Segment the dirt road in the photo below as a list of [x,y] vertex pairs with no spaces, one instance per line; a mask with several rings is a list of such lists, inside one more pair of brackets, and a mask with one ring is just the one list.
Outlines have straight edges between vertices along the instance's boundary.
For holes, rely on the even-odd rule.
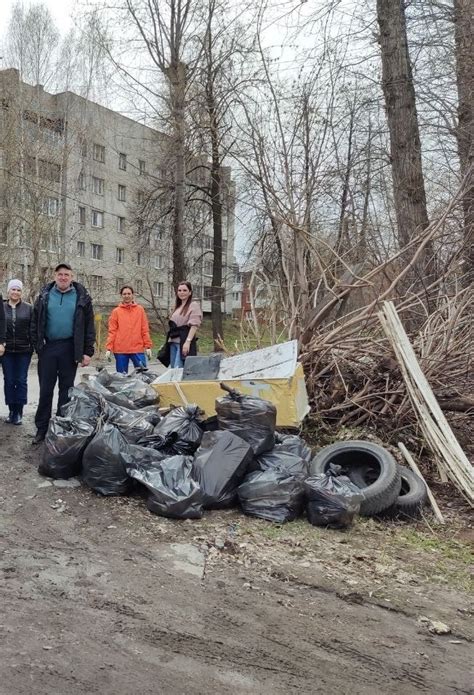
[[[38,476],[36,469],[38,454],[25,435],[34,433],[30,414],[23,429],[0,424],[1,479],[0,522],[1,563],[0,688],[2,695],[164,694],[317,693],[333,694],[430,693],[469,693],[472,682],[469,666],[473,651],[464,631],[466,603],[460,593],[453,599],[451,635],[433,635],[410,611],[392,607],[391,611],[365,600],[357,593],[341,592],[336,578],[319,585],[265,570],[264,551],[271,560],[268,537],[253,536],[254,556],[245,552],[245,540],[237,512],[220,512],[198,522],[175,522],[151,515],[139,498],[102,499],[83,487],[59,488]],[[313,562],[301,562],[309,573]]]

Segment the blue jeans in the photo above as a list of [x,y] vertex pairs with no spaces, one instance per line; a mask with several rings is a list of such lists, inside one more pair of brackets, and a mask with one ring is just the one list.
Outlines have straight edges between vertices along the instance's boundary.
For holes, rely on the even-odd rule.
[[114,353],[115,357],[116,365],[116,371],[122,373],[127,374],[128,372],[129,360],[131,360],[133,365],[135,368],[142,367],[146,367],[146,359],[144,353],[124,354]]
[[169,368],[184,368],[184,361],[181,356],[181,352],[180,343],[176,343],[170,342],[170,363]]
[[20,405],[25,405],[27,402],[27,384],[28,370],[31,359],[31,353],[15,353],[12,352],[3,354],[2,365],[4,377],[4,384],[5,402],[7,406]]

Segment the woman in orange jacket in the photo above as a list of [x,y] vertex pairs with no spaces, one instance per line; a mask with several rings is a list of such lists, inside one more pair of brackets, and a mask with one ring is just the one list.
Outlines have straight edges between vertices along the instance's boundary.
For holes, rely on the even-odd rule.
[[130,359],[134,367],[146,367],[145,353],[150,360],[152,343],[150,337],[148,320],[143,307],[134,301],[134,289],[130,286],[125,286],[120,289],[121,302],[111,313],[108,324],[108,333],[106,345],[106,357],[109,358],[112,350],[115,357],[117,372],[128,373],[128,365]]

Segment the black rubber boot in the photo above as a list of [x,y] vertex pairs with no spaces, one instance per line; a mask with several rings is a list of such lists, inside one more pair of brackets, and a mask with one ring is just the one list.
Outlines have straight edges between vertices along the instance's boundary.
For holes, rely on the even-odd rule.
[[14,412],[14,406],[9,405],[9,413],[8,417],[5,420],[6,423],[12,423],[12,420]]

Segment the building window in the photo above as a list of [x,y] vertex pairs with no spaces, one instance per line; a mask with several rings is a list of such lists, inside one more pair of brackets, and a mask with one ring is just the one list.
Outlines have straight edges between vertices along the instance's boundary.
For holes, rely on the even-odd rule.
[[80,152],[82,157],[87,157],[87,141],[83,138],[81,138],[79,142]]
[[204,294],[203,298],[206,300],[212,300],[213,295],[212,286],[204,286],[203,291],[204,289]]
[[81,241],[78,241],[77,244],[77,255],[80,257],[84,257],[85,255],[85,242]]
[[144,175],[146,172],[146,165],[144,160],[138,160],[139,166],[139,173],[140,175]]
[[91,290],[96,292],[98,291],[102,291],[103,281],[103,276],[95,275],[91,275],[90,278],[90,286]]
[[103,258],[103,245],[91,243],[91,258],[97,260],[102,260]]
[[155,255],[154,258],[154,268],[159,270],[163,269],[164,265],[163,260],[164,262],[164,259],[162,255]]
[[105,161],[105,147],[99,144],[95,143],[94,142],[93,149],[93,159],[96,161],[104,163]]
[[119,153],[119,169],[125,171],[127,167],[127,155],[123,153]]
[[93,188],[93,192],[96,194],[100,195],[104,195],[104,179],[93,176],[92,178]]
[[140,295],[143,293],[143,281],[141,280],[137,280],[135,284],[136,286],[136,293]]
[[124,217],[118,217],[117,220],[117,231],[123,234],[126,230],[126,218]]
[[222,239],[222,249],[223,253],[226,253],[228,248],[228,243],[227,239]]
[[212,275],[213,273],[213,261],[207,260],[205,261],[204,262],[204,267],[203,271],[205,275]]
[[50,217],[57,217],[60,212],[60,206],[58,198],[48,197],[43,200],[42,207],[42,213]]
[[153,231],[154,237],[155,242],[157,242],[164,239],[164,232],[162,227],[155,226]]
[[125,250],[124,248],[116,248],[116,263],[119,264],[124,264]]
[[92,226],[95,227],[102,228],[104,225],[104,213],[100,211],[94,210],[92,210]]
[[203,248],[208,250],[213,249],[213,237],[209,235],[204,235],[203,240]]
[[145,197],[144,191],[139,190],[137,194],[137,202],[140,206],[141,205],[144,203]]
[[154,296],[159,297],[163,297],[164,287],[164,283],[162,282],[154,282],[153,285],[153,292]]
[[78,180],[78,188],[83,191],[86,190],[86,180],[85,175],[82,171],[79,175]]
[[121,288],[123,287],[125,283],[124,278],[120,277],[117,277],[115,281],[115,289],[117,294],[120,293]]
[[126,200],[126,186],[119,184],[118,187],[118,200],[125,202]]
[[82,206],[78,206],[78,210],[79,224],[84,225],[86,224],[86,208]]
[[145,265],[145,261],[144,254],[141,252],[137,252],[137,265],[139,266],[143,266]]

